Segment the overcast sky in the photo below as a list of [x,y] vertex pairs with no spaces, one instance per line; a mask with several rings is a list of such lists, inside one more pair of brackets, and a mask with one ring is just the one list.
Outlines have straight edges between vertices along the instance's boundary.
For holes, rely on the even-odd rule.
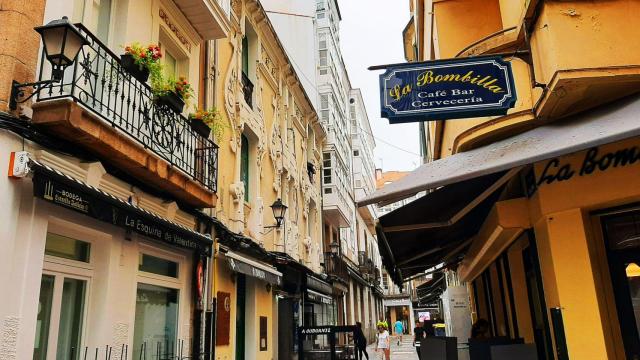
[[405,62],[403,51],[402,32],[410,17],[408,0],[338,0],[342,18],[340,33],[342,52],[353,88],[360,88],[364,97],[369,118],[376,139],[375,160],[376,165],[386,171],[395,170],[411,170],[420,165],[418,123],[389,125],[388,120],[380,117],[380,105],[378,80],[380,71],[368,71],[367,66],[383,64]]

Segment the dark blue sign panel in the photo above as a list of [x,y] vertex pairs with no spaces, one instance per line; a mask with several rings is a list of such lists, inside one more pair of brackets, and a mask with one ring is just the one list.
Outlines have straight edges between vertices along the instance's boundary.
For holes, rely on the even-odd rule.
[[388,68],[380,77],[381,101],[381,116],[389,119],[390,123],[399,123],[432,120],[441,120],[499,115],[505,115],[508,109],[513,107],[517,99],[511,65],[500,57],[491,56],[429,62],[416,64],[409,63]]

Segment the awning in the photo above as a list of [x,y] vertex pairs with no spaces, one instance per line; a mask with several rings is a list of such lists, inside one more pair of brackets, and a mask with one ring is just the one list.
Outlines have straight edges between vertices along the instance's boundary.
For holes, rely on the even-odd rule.
[[168,220],[76,179],[34,160],[30,160],[29,167],[33,172],[34,196],[63,207],[139,234],[151,239],[175,246],[197,251],[211,257],[213,242],[208,236]]
[[228,250],[225,255],[232,271],[241,273],[267,282],[276,285],[280,285],[282,282],[282,274],[274,268],[265,264],[263,264]]
[[534,129],[513,137],[425,164],[403,178],[388,185],[359,201],[358,207],[376,203],[385,204],[394,202],[428,189],[433,189],[467,180],[587,149],[593,147],[618,141],[640,135],[640,122],[637,117],[640,112],[640,96],[634,95],[622,100],[546,125]]
[[517,170],[484,176],[443,187],[420,198],[381,217],[377,226],[378,244],[384,265],[394,282],[400,286],[405,281],[443,263],[452,264],[460,261],[460,256],[469,246],[471,237],[475,235],[494,204],[498,200],[501,190]]

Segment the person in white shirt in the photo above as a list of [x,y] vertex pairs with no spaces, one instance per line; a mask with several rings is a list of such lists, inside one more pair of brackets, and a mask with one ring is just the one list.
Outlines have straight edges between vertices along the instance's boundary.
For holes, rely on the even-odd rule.
[[385,360],[390,360],[390,337],[389,333],[386,329],[385,323],[378,322],[377,327],[378,331],[377,338],[376,352],[381,351],[384,355]]

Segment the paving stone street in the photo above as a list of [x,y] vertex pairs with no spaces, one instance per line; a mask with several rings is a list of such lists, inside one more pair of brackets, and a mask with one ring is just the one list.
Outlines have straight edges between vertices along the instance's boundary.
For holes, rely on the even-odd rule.
[[[413,345],[413,335],[403,335],[403,341],[398,345],[398,340],[395,336],[392,338],[391,349],[391,360],[416,360],[418,359],[416,351]],[[376,360],[383,359],[383,356],[381,352],[375,353],[375,344],[371,344],[367,349],[369,356],[369,360]]]

